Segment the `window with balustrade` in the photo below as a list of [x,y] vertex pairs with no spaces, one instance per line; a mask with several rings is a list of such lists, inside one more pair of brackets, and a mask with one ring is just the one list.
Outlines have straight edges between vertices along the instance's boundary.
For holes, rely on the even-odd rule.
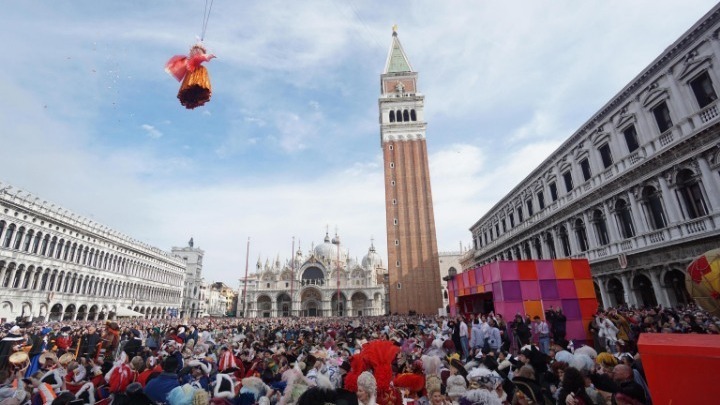
[[600,155],[602,163],[603,163],[603,167],[606,168],[610,167],[613,163],[612,155],[609,143],[605,143],[598,148],[598,151]]
[[701,187],[700,183],[695,177],[693,172],[688,169],[682,169],[677,176],[677,191],[680,197],[686,215],[688,219],[693,219],[707,215],[708,211]]
[[622,237],[625,239],[635,236],[635,232],[633,223],[632,218],[632,214],[630,208],[624,199],[619,199],[615,205],[615,209],[617,217],[619,227]]
[[592,220],[594,227],[597,239],[598,245],[603,246],[609,244],[609,238],[606,220],[604,215],[601,210],[595,210],[592,216]]
[[623,130],[623,133],[628,150],[629,154],[633,152],[639,148],[639,143],[636,129],[634,125],[630,125],[630,126]]
[[673,123],[670,115],[670,111],[666,102],[664,101],[651,110],[654,117],[660,133],[664,133],[670,129],[673,125]]
[[705,71],[689,82],[689,84],[694,94],[700,108],[704,108],[716,100],[717,96],[711,79],[707,71]]

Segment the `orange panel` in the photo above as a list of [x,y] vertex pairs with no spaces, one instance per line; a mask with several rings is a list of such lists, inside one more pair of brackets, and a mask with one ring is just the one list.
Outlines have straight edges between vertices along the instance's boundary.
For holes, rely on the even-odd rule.
[[574,280],[576,288],[578,298],[596,298],[596,296],[593,282],[591,279],[581,280]]
[[555,271],[555,275],[557,279],[570,279],[574,278],[573,270],[571,260],[554,260],[553,264]]
[[[638,345],[653,403],[678,405],[683,404],[698,404],[711,403],[716,396],[717,372],[720,367],[720,336],[716,335],[682,334],[654,334],[642,333]],[[677,389],[680,387],[691,387],[688,389]]]
[[531,317],[531,319],[538,315],[541,319],[545,319],[543,308],[541,301],[537,300],[538,301],[525,301],[523,302],[525,313]]

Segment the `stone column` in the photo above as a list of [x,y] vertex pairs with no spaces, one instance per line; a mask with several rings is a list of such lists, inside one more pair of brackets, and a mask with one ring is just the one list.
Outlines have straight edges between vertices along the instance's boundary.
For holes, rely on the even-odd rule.
[[[17,271],[14,278],[11,281],[11,287],[14,288],[20,289],[22,288],[22,284],[24,280],[25,268],[22,268]],[[15,278],[19,279],[17,285],[15,285]]]
[[668,308],[672,306],[671,305],[666,289],[662,287],[659,276],[658,271],[654,271],[650,270],[649,274],[654,292],[657,300],[664,308]]
[[627,304],[632,307],[637,307],[637,301],[635,296],[632,290],[630,281],[627,273],[622,273],[620,276],[624,292],[624,297]]
[[609,234],[610,244],[620,242],[621,239],[618,232],[618,226],[617,221],[614,214],[612,215],[608,207],[608,202],[603,202],[602,206],[605,217],[606,224]]
[[634,193],[628,189],[627,196],[630,202],[632,213],[632,217],[635,225],[636,231],[636,235],[641,235],[647,233],[647,227],[645,223],[643,214],[641,209],[636,200]]
[[702,183],[709,201],[709,212],[715,212],[720,211],[720,189],[718,186],[718,181],[713,178],[713,174],[706,159],[698,155],[697,160],[702,179]]
[[659,184],[660,186],[664,204],[668,215],[668,225],[677,223],[682,217],[681,211],[677,204],[677,201],[674,194],[670,191],[668,186],[667,181],[664,175],[660,175],[658,178]]
[[4,282],[5,276],[8,268],[7,265],[6,265],[1,268],[0,269],[0,288],[3,287],[2,283]]
[[7,288],[13,288],[13,285],[15,276],[17,269],[17,268],[15,265],[10,271],[8,279]]
[[587,242],[588,246],[588,250],[596,249],[599,245],[593,224],[589,219],[588,213],[584,211],[582,214],[584,223]]
[[574,221],[570,220],[565,223],[567,232],[568,242],[570,246],[571,255],[578,255],[582,254],[577,238],[577,234],[574,228]]
[[595,281],[597,282],[600,290],[603,308],[607,308],[611,306],[613,305],[611,304],[606,285],[607,281],[607,279],[598,277]]

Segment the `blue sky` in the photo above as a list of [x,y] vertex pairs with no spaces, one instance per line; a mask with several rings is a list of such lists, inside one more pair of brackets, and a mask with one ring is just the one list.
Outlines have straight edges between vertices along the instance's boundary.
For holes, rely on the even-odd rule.
[[212,100],[204,107],[186,111],[175,98],[179,84],[162,70],[170,56],[185,53],[200,34],[204,0],[188,1],[36,1],[8,2],[0,15],[6,59],[0,67],[0,180],[163,249],[185,245],[191,235],[206,252],[204,271],[206,279],[236,286],[245,269],[245,242],[251,237],[251,263],[280,255],[282,261],[289,257],[293,235],[300,240],[304,251],[322,240],[326,225],[338,230],[352,257],[363,257],[373,236],[380,253],[386,258],[382,172],[378,122],[379,80],[390,44],[392,24],[399,25],[399,36],[414,68],[419,72],[419,89],[426,97],[427,133],[439,249],[456,250],[470,242],[469,226],[716,3],[709,1],[361,1],[214,1],[204,44],[219,57],[208,64],[213,86]]

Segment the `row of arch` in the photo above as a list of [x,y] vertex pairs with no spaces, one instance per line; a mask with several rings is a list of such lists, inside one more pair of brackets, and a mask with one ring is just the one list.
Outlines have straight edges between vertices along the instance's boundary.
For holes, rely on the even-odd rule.
[[389,113],[389,122],[406,122],[417,121],[417,115],[415,109],[405,109],[403,110],[391,110]]
[[[19,303],[15,303],[8,300],[0,302],[0,311],[2,315],[8,318],[14,316],[30,317],[32,318],[39,317],[47,321],[101,320],[112,319],[116,317],[117,306],[113,305],[99,304],[83,304],[75,303],[65,304],[57,302],[51,306],[45,303],[35,305],[31,302],[25,301]],[[127,306],[127,309],[143,314],[145,318],[150,319],[166,318],[170,312],[170,308],[158,306],[137,306]]]
[[640,307],[653,307],[659,305],[674,307],[680,305],[688,305],[694,301],[685,287],[685,273],[677,269],[670,269],[657,279],[658,283],[653,283],[653,274],[640,272],[631,277],[627,277],[623,282],[623,276],[609,276],[595,281],[596,295],[605,307],[616,307],[622,304]]
[[[710,209],[707,200],[707,194],[701,176],[687,168],[683,168],[676,174],[675,189],[677,199],[668,194],[671,190],[663,185],[665,180],[662,176],[654,182],[643,186],[637,196],[629,191],[599,206],[574,216],[560,224],[525,239],[505,249],[486,261],[499,260],[536,259],[552,259],[577,255],[592,249],[600,248],[614,242],[623,241],[648,232],[660,231],[679,219],[678,215],[683,215],[685,220],[691,220],[707,215]],[[481,245],[490,243],[496,238],[509,231],[504,219],[475,239]],[[608,218],[614,219],[614,223],[608,225]],[[511,218],[511,226],[515,226]]]
[[68,294],[89,295],[103,297],[120,297],[134,299],[150,300],[158,302],[170,302],[179,300],[181,291],[169,288],[149,286],[139,282],[113,280],[109,278],[83,274],[76,272],[22,264],[11,262],[0,261],[0,287],[4,288]]
[[357,316],[380,315],[382,311],[377,306],[382,304],[382,295],[377,291],[374,296],[372,301],[365,292],[359,291],[353,292],[348,299],[348,291],[332,292],[328,302],[323,301],[321,292],[315,288],[307,288],[299,293],[299,299],[294,306],[290,294],[284,292],[277,295],[274,300],[269,294],[260,294],[254,299],[255,308],[250,308],[252,314],[253,310],[257,317],[285,317],[293,315],[293,309],[299,305],[299,315],[303,317],[328,316]]
[[93,268],[173,285],[179,285],[183,283],[182,275],[176,274],[169,270],[111,253],[56,236],[13,223],[0,220],[0,244],[4,248],[47,257]]

